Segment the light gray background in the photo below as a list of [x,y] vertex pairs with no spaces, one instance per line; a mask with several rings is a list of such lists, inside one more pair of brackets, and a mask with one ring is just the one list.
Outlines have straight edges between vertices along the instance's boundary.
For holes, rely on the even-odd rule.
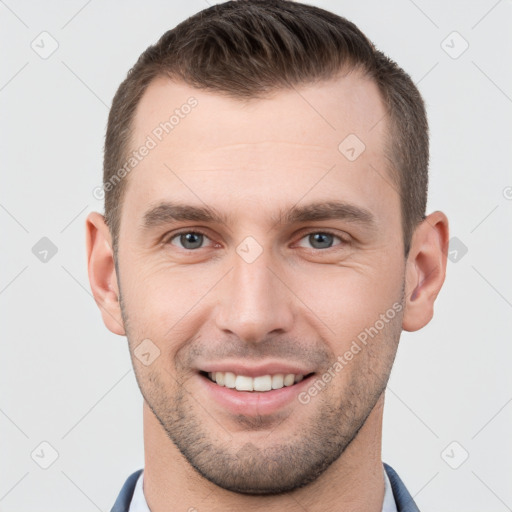
[[[112,335],[104,326],[90,291],[86,269],[84,222],[88,211],[104,209],[91,191],[101,183],[102,147],[109,105],[117,87],[140,53],[166,30],[209,4],[205,1],[171,2],[58,1],[46,2],[5,0],[0,2],[2,57],[0,96],[2,112],[2,186],[0,190],[0,219],[3,233],[0,266],[0,305],[2,309],[2,336],[0,420],[1,445],[0,511],[109,511],[127,475],[143,466],[142,401],[131,366],[125,338]],[[440,208],[449,216],[453,251],[433,321],[418,333],[404,333],[387,392],[383,439],[383,459],[399,472],[422,511],[512,511],[512,388],[511,384],[512,272],[512,184],[511,165],[512,75],[511,0],[451,1],[406,0],[385,2],[373,1],[311,1],[349,18],[414,78],[426,100],[431,128],[431,174],[428,213]],[[59,251],[45,263],[39,260],[31,249],[43,237],[48,237]],[[51,40],[40,41],[45,30],[58,42],[58,49],[45,60],[31,48],[32,41],[48,50]],[[38,465],[51,463],[52,452],[44,440],[58,452],[58,459],[46,470]],[[461,460],[466,450],[470,457],[457,469],[450,468]],[[456,58],[466,40],[469,48]]]

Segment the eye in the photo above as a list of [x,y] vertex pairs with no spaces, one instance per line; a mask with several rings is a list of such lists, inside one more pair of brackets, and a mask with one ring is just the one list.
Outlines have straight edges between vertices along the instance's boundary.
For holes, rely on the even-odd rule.
[[[342,243],[337,245],[342,245],[348,243],[339,236],[329,232],[323,231],[316,231],[305,235],[301,240],[305,240],[315,249],[327,249],[332,248],[334,239],[337,239]],[[300,243],[298,244],[302,247],[306,247]]]
[[164,243],[169,243],[177,246],[182,248],[186,250],[193,250],[201,248],[202,245],[205,239],[209,239],[205,234],[199,231],[181,231],[183,232],[176,233],[172,236],[167,239]]
[[[203,248],[205,240],[211,240],[206,234],[198,230],[188,230],[175,233],[164,241],[164,244],[170,244],[176,246],[185,250],[192,251]],[[332,248],[336,238],[340,243],[334,245],[345,245],[350,243],[339,236],[327,231],[315,231],[307,234],[300,239],[299,246],[306,248],[311,248],[317,250],[323,250]],[[303,245],[304,241],[311,246]]]

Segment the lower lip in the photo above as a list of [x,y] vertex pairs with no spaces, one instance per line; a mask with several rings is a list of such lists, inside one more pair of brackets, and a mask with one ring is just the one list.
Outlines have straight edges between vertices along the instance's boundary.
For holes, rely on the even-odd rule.
[[310,381],[314,374],[291,386],[286,386],[282,388],[263,392],[249,391],[239,391],[216,384],[207,377],[199,374],[199,378],[209,397],[210,397],[222,407],[234,414],[240,414],[248,416],[256,416],[269,415],[274,413],[297,400],[298,394],[309,385]]

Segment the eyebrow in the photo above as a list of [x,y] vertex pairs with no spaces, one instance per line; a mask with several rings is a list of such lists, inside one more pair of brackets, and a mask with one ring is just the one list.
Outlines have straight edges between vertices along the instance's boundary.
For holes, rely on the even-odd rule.
[[[358,224],[371,229],[376,229],[377,225],[375,216],[368,210],[352,204],[340,201],[322,201],[301,206],[295,205],[286,210],[281,209],[276,216],[272,216],[271,221],[272,225],[283,223],[289,225],[314,221],[333,220],[344,220]],[[188,221],[210,223],[228,224],[230,217],[209,206],[198,206],[186,204],[169,202],[161,202],[147,211],[143,216],[141,231],[146,232],[156,228],[176,222]]]

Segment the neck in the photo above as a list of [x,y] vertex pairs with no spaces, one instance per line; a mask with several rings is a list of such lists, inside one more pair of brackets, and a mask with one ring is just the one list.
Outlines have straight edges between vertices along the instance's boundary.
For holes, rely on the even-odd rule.
[[385,487],[381,451],[382,421],[384,398],[383,393],[360,431],[341,456],[316,480],[305,487],[278,496],[255,496],[239,494],[223,489],[210,482],[196,472],[169,438],[164,430],[145,402],[143,412],[145,457],[144,480],[144,494],[151,512],[166,512],[171,508],[177,510],[205,510],[212,511],[244,510],[248,512],[264,509],[269,512],[285,512],[297,510],[297,505],[310,512],[333,512],[341,510],[348,512],[381,512]]

